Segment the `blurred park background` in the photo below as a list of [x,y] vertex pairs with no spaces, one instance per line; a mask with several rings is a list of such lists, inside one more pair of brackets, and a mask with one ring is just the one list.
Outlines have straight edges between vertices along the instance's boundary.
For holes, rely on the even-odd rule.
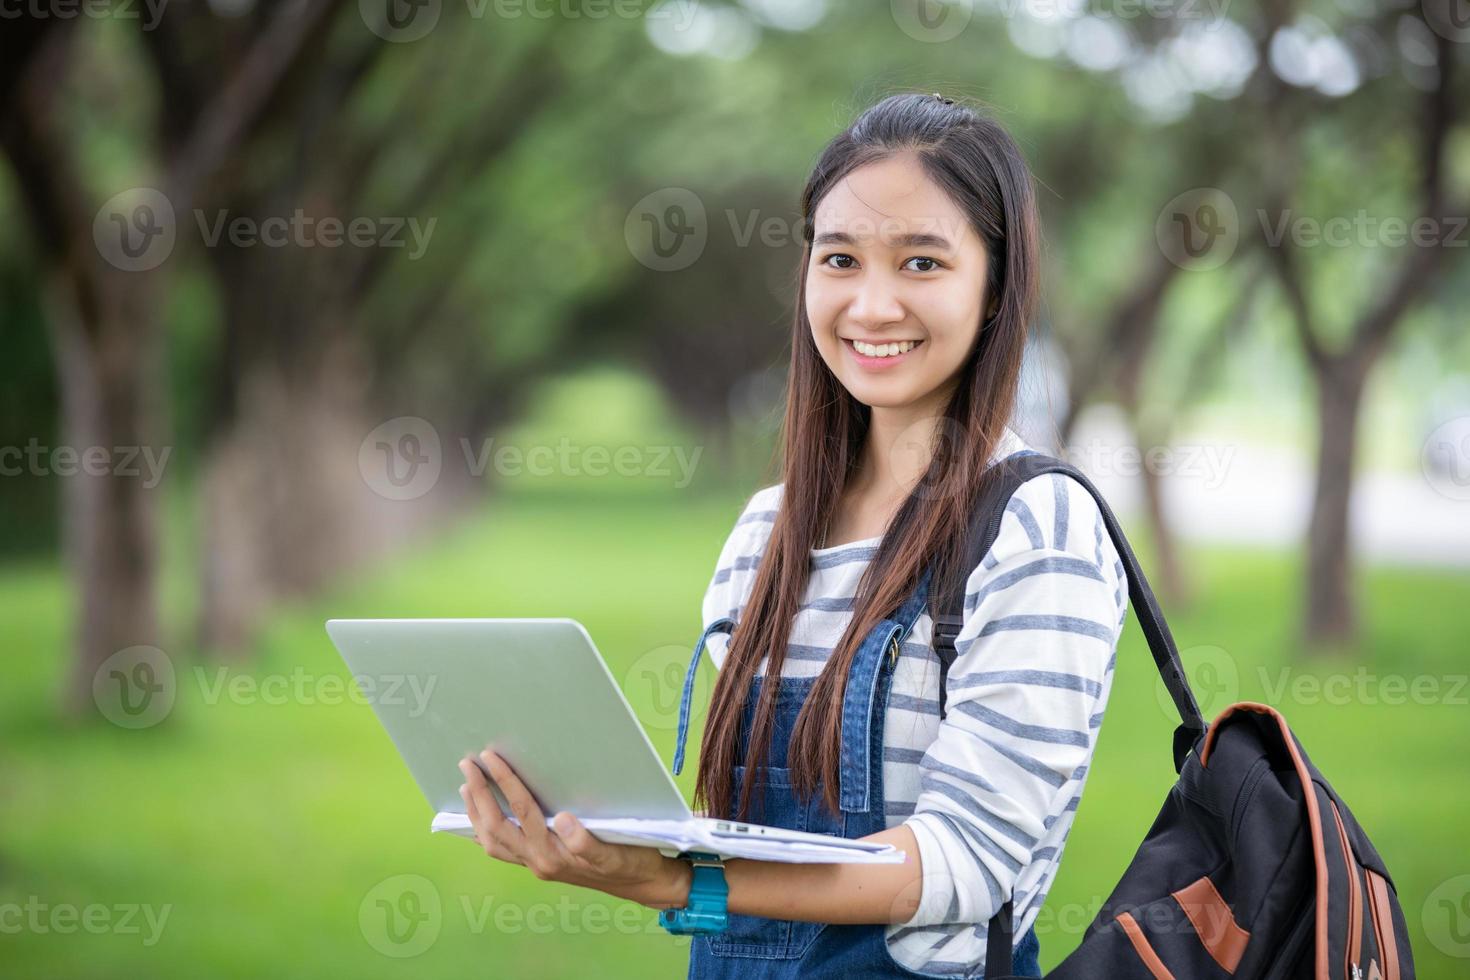
[[[818,150],[864,106],[894,91],[932,91],[988,104],[1021,143],[1037,175],[1046,243],[1044,293],[1016,426],[1037,448],[1070,454],[1113,500],[1163,600],[1207,716],[1247,698],[1277,705],[1381,849],[1403,902],[1421,978],[1470,976],[1470,765],[1470,262],[1470,12],[1464,0],[700,0],[29,0],[5,5],[0,31],[0,785],[0,976],[682,976],[688,944],[660,930],[654,912],[492,862],[466,841],[429,835],[427,807],[321,629],[330,616],[574,616],[589,628],[666,760],[671,757],[681,675],[719,548],[750,492],[771,482],[800,250],[799,191]],[[1045,967],[1071,951],[1148,828],[1171,781],[1168,708],[1131,615],[1096,762],[1059,877],[1037,924]]]

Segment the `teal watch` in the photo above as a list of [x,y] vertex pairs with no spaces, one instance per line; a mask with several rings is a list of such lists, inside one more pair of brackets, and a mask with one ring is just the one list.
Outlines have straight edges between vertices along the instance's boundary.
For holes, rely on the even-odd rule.
[[724,932],[728,926],[727,906],[728,888],[725,876],[723,859],[717,855],[703,852],[684,851],[677,857],[690,861],[693,866],[691,886],[686,907],[678,909],[664,909],[659,911],[659,924],[672,934],[681,935],[710,934]]

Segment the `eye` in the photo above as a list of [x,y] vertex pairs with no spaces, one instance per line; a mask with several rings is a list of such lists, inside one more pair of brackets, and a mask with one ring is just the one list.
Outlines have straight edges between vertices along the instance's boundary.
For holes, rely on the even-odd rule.
[[913,270],[919,272],[930,272],[942,267],[942,264],[936,260],[925,256],[916,256],[906,261],[905,266],[912,262],[918,262],[929,263],[930,268],[922,268]]
[[855,264],[855,259],[851,256],[844,253],[833,253],[824,257],[821,264],[829,268],[844,269],[849,269],[855,267],[852,265],[838,265],[834,266],[829,264],[832,259],[837,259],[846,260]]

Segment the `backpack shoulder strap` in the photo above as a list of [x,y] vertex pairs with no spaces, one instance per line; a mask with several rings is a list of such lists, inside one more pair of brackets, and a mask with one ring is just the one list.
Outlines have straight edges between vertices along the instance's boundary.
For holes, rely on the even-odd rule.
[[1060,472],[1078,481],[1095,499],[1111,539],[1124,564],[1128,583],[1130,604],[1146,638],[1156,666],[1180,715],[1181,723],[1175,731],[1173,748],[1176,772],[1181,771],[1192,746],[1207,729],[1180,661],[1177,647],[1150,586],[1118,522],[1102,495],[1085,475],[1073,465],[1050,455],[1024,450],[995,463],[971,519],[962,568],[946,582],[935,576],[930,581],[928,604],[934,624],[933,645],[940,662],[940,716],[945,714],[947,673],[958,654],[954,643],[964,623],[963,606],[967,577],[989,551],[999,533],[1000,524],[1011,497],[1024,482],[1045,473]]

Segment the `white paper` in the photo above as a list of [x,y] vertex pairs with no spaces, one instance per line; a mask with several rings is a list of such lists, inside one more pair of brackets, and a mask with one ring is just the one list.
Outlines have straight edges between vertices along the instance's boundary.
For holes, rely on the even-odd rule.
[[[683,821],[628,818],[593,818],[581,821],[594,836],[607,842],[654,847],[670,857],[687,850],[713,853],[725,858],[741,858],[784,863],[880,863],[902,864],[906,859],[905,852],[889,844],[872,851],[831,844],[786,841],[757,837],[743,838],[715,837],[706,823],[698,820]],[[431,823],[432,832],[444,832],[474,840],[475,834],[467,814],[452,812],[438,812]],[[548,828],[553,821],[547,817]]]

